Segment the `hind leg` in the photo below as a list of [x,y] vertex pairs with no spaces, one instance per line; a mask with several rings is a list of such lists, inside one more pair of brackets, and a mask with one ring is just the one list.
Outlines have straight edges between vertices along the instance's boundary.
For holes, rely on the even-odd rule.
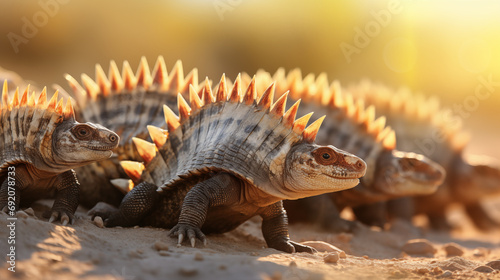
[[495,229],[493,228],[498,228],[500,225],[497,221],[493,220],[490,216],[479,203],[473,203],[475,204],[470,204],[465,206],[465,209],[468,215],[477,228],[478,228],[485,231]]
[[7,174],[0,178],[1,183],[0,190],[0,210],[13,216],[20,206],[21,199],[20,190],[23,189],[23,180],[16,180],[22,178],[16,171],[15,166],[10,166],[7,170]]
[[146,182],[143,182],[131,190],[123,199],[118,209],[110,205],[107,205],[103,203],[99,203],[87,213],[93,217],[98,216],[103,217],[106,227],[123,226],[127,227],[139,224],[144,217],[155,207],[158,199],[158,195],[156,191],[157,186]]

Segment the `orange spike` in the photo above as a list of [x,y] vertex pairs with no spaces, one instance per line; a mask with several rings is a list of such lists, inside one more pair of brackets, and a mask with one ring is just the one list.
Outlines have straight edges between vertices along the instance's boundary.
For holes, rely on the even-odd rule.
[[8,108],[8,84],[7,80],[4,80],[2,92],[2,102],[4,107]]
[[137,76],[137,85],[142,85],[145,89],[149,88],[152,82],[152,79],[149,67],[147,60],[145,56],[142,56],[141,59],[139,67],[137,71],[136,78]]
[[68,98],[66,105],[63,112],[64,119],[69,119],[73,118],[74,120],[74,111],[71,100],[72,99]]
[[257,98],[257,94],[255,84],[255,76],[254,76],[251,81],[243,98],[243,102],[248,105],[254,104],[253,103],[256,98]]
[[319,118],[305,129],[302,134],[304,139],[305,140],[310,143],[313,143],[315,140],[320,127],[323,121],[326,116],[322,116],[324,117]]
[[120,190],[123,194],[127,194],[129,192],[134,188],[134,184],[132,180],[126,179],[122,179],[118,178],[120,179],[114,179],[110,180],[111,184]]
[[191,86],[190,84],[189,91],[190,104],[193,112],[198,110],[199,109],[203,106],[203,104],[200,98],[196,92],[192,84]]
[[148,164],[155,157],[156,153],[156,148],[155,144],[144,140],[139,138],[133,137],[132,139],[134,143],[139,154],[146,164]]
[[45,86],[42,90],[42,91],[38,99],[37,105],[41,106],[45,106],[45,105],[47,101],[46,91],[46,87]]
[[180,93],[179,92],[177,97],[178,105],[178,109],[180,118],[180,122],[184,121],[184,120],[188,119],[191,113],[191,109],[190,107]]
[[225,101],[226,101],[227,97],[226,83],[225,74],[223,74],[220,81],[216,95],[216,102]]
[[19,104],[19,88],[16,88],[16,90],[14,94],[13,98],[11,102],[10,108],[14,108],[18,106]]
[[58,113],[56,114],[62,115],[63,113],[63,98],[61,98],[57,104],[55,110]]
[[123,79],[124,83],[124,87],[128,90],[131,91],[136,88],[137,82],[132,69],[128,61],[125,60],[123,63],[122,74]]
[[94,80],[87,75],[86,74],[82,74],[81,77],[83,84],[86,90],[87,94],[92,100],[96,100],[97,97],[99,93],[99,87],[94,81]]
[[177,60],[170,74],[170,75],[168,83],[170,88],[173,89],[178,92],[180,91],[183,85],[184,81],[183,67],[182,62],[181,60]]
[[20,105],[21,106],[25,106],[27,105],[28,95],[30,85],[28,85],[21,98]]
[[207,105],[213,102],[214,102],[214,98],[212,94],[210,83],[208,77],[206,77],[205,82],[205,83],[202,94],[202,100],[205,106],[206,105]]
[[282,117],[285,111],[286,107],[287,98],[289,93],[289,91],[287,91],[274,103],[271,112],[271,114],[277,117]]
[[165,62],[163,56],[159,56],[153,69],[153,83],[156,84],[160,85],[160,87],[165,88],[168,83],[168,74],[166,68]]
[[35,92],[33,91],[28,100],[28,106],[31,107],[35,106],[36,105],[35,96]]
[[294,123],[298,108],[301,100],[300,99],[295,102],[295,104],[287,111],[286,111],[283,117],[283,124],[287,127],[292,128]]
[[377,135],[384,129],[386,122],[386,118],[385,116],[381,116],[373,122],[372,130],[370,132],[374,134],[375,136]]
[[161,147],[166,143],[168,135],[168,132],[158,127],[150,125],[148,125],[147,128],[149,132],[150,136],[154,143],[155,143],[156,147],[160,148]]
[[139,162],[129,161],[121,161],[120,164],[124,170],[127,175],[135,182],[140,180],[142,173],[145,168],[143,164]]
[[234,82],[234,84],[229,98],[230,102],[236,103],[234,102],[240,102],[241,92],[241,85],[240,87],[241,81],[241,76],[239,73]]
[[163,105],[165,120],[167,124],[168,130],[170,132],[174,131],[180,124],[179,119],[179,118],[167,105]]
[[261,97],[258,103],[258,106],[264,109],[269,109],[274,99],[275,83],[273,82],[265,91]]
[[97,83],[100,90],[104,96],[107,96],[109,94],[110,90],[110,83],[107,78],[105,73],[101,65],[100,64],[96,64],[95,69],[95,74]]
[[293,131],[298,134],[302,134],[302,133],[306,127],[307,124],[309,120],[313,113],[312,112],[296,120],[295,121],[293,124]]
[[85,91],[77,81],[71,75],[67,74],[65,74],[65,78],[68,82],[73,91],[75,97],[80,105],[84,104],[86,100],[86,95]]
[[196,67],[189,72],[184,81],[184,85],[181,89],[180,92],[184,93],[189,91],[190,86],[198,86],[198,71]]
[[55,110],[57,102],[58,92],[59,91],[56,91],[50,100],[47,108],[50,109]]
[[120,74],[119,68],[114,60],[110,60],[109,74],[109,78],[111,85],[111,89],[116,92],[120,92],[123,90],[124,84]]
[[395,149],[396,145],[396,138],[395,131],[393,130],[391,130],[383,140],[382,144],[384,148],[390,150]]

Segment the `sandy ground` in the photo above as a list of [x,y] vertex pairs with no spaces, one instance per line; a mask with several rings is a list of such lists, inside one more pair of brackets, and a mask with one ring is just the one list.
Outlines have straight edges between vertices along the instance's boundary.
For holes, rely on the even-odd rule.
[[[180,279],[396,279],[500,279],[500,271],[481,272],[473,270],[491,261],[500,260],[500,231],[482,233],[475,231],[470,222],[456,210],[450,218],[451,222],[460,227],[451,233],[428,232],[420,228],[415,228],[403,223],[397,223],[390,229],[384,230],[362,227],[353,234],[334,234],[322,231],[308,225],[290,225],[290,237],[296,241],[320,240],[333,244],[347,253],[347,257],[339,259],[337,263],[326,263],[324,259],[329,253],[323,251],[313,255],[305,253],[288,254],[267,248],[260,232],[260,218],[254,218],[231,232],[220,235],[210,235],[208,245],[204,247],[198,244],[196,248],[176,246],[176,241],[167,236],[167,230],[151,228],[98,228],[86,214],[86,209],[79,208],[74,226],[64,226],[49,223],[39,215],[49,208],[53,201],[41,201],[33,205],[35,216],[19,213],[15,231],[16,265],[14,273],[8,270],[9,264],[3,263],[0,270],[0,279]],[[426,238],[437,251],[427,256],[410,256],[402,252],[402,246],[412,238]],[[0,253],[5,256],[9,253],[7,213],[0,215]],[[451,241],[460,245],[465,253],[461,256],[448,257],[442,247]],[[489,203],[492,212],[500,213],[500,202]]]

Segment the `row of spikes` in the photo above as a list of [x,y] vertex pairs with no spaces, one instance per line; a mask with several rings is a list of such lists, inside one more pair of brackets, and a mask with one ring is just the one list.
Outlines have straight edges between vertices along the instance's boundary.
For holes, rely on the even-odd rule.
[[109,71],[107,77],[100,64],[96,64],[95,76],[95,80],[84,74],[81,75],[82,86],[70,75],[66,73],[65,77],[73,91],[79,104],[84,104],[87,99],[95,100],[99,94],[106,96],[115,93],[121,93],[127,91],[133,91],[137,86],[148,89],[154,86],[161,92],[171,91],[178,92],[188,92],[189,85],[198,86],[198,72],[196,68],[190,71],[185,78],[182,63],[179,59],[175,64],[169,75],[167,72],[166,65],[163,57],[159,56],[151,73],[146,57],[142,56],[138,69],[135,75],[128,61],[124,60],[121,74],[115,61],[110,61]]
[[[134,137],[133,140],[138,152],[147,165],[155,156],[158,150],[166,143],[168,136],[168,131],[173,131],[179,127],[190,115],[194,114],[203,107],[216,102],[229,102],[234,103],[239,102],[248,106],[255,104],[259,109],[268,111],[271,116],[282,119],[282,124],[286,127],[291,129],[297,134],[302,136],[304,140],[310,143],[314,142],[319,129],[325,117],[321,117],[311,124],[307,126],[309,120],[313,113],[310,113],[295,120],[300,101],[299,99],[292,107],[285,111],[288,92],[280,96],[277,101],[273,103],[275,88],[275,83],[271,84],[264,92],[259,99],[255,84],[255,79],[252,79],[244,95],[241,90],[241,77],[238,75],[230,92],[227,91],[225,75],[223,74],[216,91],[213,95],[208,78],[205,82],[205,85],[202,90],[201,98],[192,86],[190,87],[189,96],[189,105],[179,92],[178,97],[178,105],[179,117],[166,105],[163,106],[165,118],[167,124],[168,130],[164,130],[160,128],[150,125],[147,128],[154,143],[153,143]],[[138,181],[145,167],[143,163],[128,161],[122,161],[121,165],[129,177],[134,181]],[[121,180],[121,185],[131,185]]]
[[377,107],[387,107],[391,114],[404,117],[408,119],[412,122],[422,122],[429,125],[430,131],[435,131],[431,128],[436,128],[451,145],[454,150],[463,150],[470,140],[470,134],[466,132],[462,131],[463,125],[461,119],[449,109],[441,108],[437,97],[426,97],[421,93],[413,94],[409,89],[405,88],[394,91],[385,86],[365,80],[358,85],[352,86],[348,89],[357,94],[364,99],[372,99],[371,103],[376,104]]
[[[301,99],[307,102],[311,102],[321,106],[326,106],[341,110],[345,116],[364,128],[365,132],[373,138],[376,143],[382,143],[383,147],[390,149],[394,149],[396,145],[396,136],[394,130],[386,125],[386,118],[382,116],[376,119],[375,108],[373,105],[366,107],[363,100],[359,99],[355,102],[352,94],[348,94],[343,93],[339,81],[334,81],[329,85],[326,73],[322,73],[316,79],[313,74],[308,74],[303,80],[300,69],[296,68],[285,75],[285,71],[282,67],[273,75],[263,70],[259,70],[256,75],[257,80],[264,81],[275,80],[278,89],[289,89],[293,99]],[[245,81],[249,79],[249,75],[243,75]]]
[[3,84],[2,95],[2,100],[0,104],[0,109],[3,111],[11,111],[16,108],[29,107],[52,111],[63,117],[63,119],[75,119],[74,110],[71,101],[68,97],[65,107],[63,104],[63,98],[58,100],[58,90],[54,94],[48,103],[47,101],[47,96],[46,87],[44,87],[42,91],[37,100],[35,96],[36,95],[34,91],[29,95],[30,88],[29,84],[19,100],[19,88],[17,88],[13,95],[12,100],[9,101],[9,95],[8,84],[6,79]]

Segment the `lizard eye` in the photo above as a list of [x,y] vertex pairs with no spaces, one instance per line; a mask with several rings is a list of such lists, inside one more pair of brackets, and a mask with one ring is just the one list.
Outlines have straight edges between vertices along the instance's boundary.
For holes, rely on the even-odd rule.
[[322,147],[320,148],[319,148],[313,152],[313,155],[315,159],[319,164],[326,165],[330,165],[336,162],[337,158],[336,154],[334,150],[328,147]]
[[87,139],[91,137],[91,128],[86,125],[79,125],[72,129],[73,134],[77,137],[77,138],[82,140]]

